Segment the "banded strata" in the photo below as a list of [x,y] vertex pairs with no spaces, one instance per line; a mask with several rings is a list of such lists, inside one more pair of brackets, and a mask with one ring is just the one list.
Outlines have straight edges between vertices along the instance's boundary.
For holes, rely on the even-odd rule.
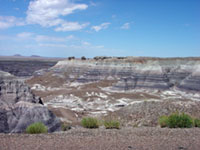
[[[175,111],[180,111],[184,110],[193,115],[199,117],[195,112],[199,111],[199,107],[191,107],[194,106],[198,106],[200,97],[200,58],[167,58],[133,57],[128,57],[124,58],[120,57],[96,57],[93,59],[71,59],[60,61],[54,66],[47,70],[42,70],[37,72],[34,77],[27,81],[34,93],[42,98],[45,104],[59,116],[64,121],[72,123],[77,122],[84,116],[97,116],[101,117],[114,116],[119,119],[123,119],[123,115],[119,115],[123,112],[127,114],[126,117],[132,119],[127,119],[127,124],[133,120],[142,126],[146,124],[154,126],[156,123],[157,118],[161,115],[165,115]],[[166,109],[159,109],[160,113],[154,114],[143,113],[152,105],[153,102],[155,111],[151,111],[156,113],[156,105],[164,106],[162,107]],[[136,112],[128,110],[135,109],[135,105],[139,105],[142,109]],[[153,121],[144,122],[147,117]],[[171,107],[172,105],[176,107]]]

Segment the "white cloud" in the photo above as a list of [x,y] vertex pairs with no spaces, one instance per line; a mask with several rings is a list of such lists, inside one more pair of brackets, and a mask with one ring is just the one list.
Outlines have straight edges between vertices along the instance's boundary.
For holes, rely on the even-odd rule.
[[[38,24],[42,26],[43,27],[55,27],[55,31],[75,31],[80,30],[88,26],[90,24],[88,23],[82,23],[82,24],[78,22],[72,22],[64,20],[63,17],[73,13],[78,10],[84,10],[88,8],[88,5],[84,4],[78,4],[71,0],[31,0],[29,4],[28,9],[26,13],[27,15],[25,19],[19,18],[17,18],[13,16],[0,16],[0,29],[4,29],[15,26],[21,26],[29,24]],[[19,10],[19,7],[14,9]]]
[[97,32],[103,29],[109,28],[107,27],[111,24],[107,22],[105,23],[100,24],[102,25],[96,26],[92,26],[91,30],[92,29],[95,30]]
[[49,27],[56,26],[56,31],[72,31],[79,30],[87,26],[85,25],[87,24],[80,24],[77,22],[70,22],[66,21],[61,18],[62,16],[66,16],[73,13],[77,10],[84,10],[88,8],[88,5],[84,4],[76,4],[72,2],[69,1],[71,0],[34,0],[29,3],[28,12],[27,10],[27,15],[26,19],[29,24],[38,24],[44,27]]
[[0,16],[0,29],[4,29],[15,26],[21,26],[25,25],[25,23],[23,19],[21,18],[17,18],[13,16]]
[[23,32],[18,34],[17,33],[17,38],[24,38],[22,39],[31,38],[33,35],[33,33],[27,32]]
[[51,44],[53,43],[43,44],[43,43],[38,45],[41,47],[45,47],[58,48],[67,48],[67,45],[63,44]]
[[70,35],[66,37],[60,37],[48,36],[42,35],[38,35],[34,38],[36,42],[66,42],[66,41],[75,39],[76,38],[72,35]]
[[130,29],[130,23],[126,23],[122,25],[121,28],[122,29]]
[[73,31],[80,30],[84,28],[90,24],[88,23],[80,24],[77,22],[65,22],[61,24],[62,25],[58,27],[54,30],[57,31]]
[[88,46],[92,44],[91,43],[84,41],[82,41],[82,45]]
[[86,41],[76,40],[78,41],[72,41],[72,44],[71,42],[67,43],[66,42],[60,43],[56,42],[52,43],[51,41],[48,41],[48,43],[43,43],[42,40],[40,44],[39,42],[38,45],[39,47],[54,48],[64,48],[72,50],[74,49],[75,51],[75,49],[78,50],[86,50],[90,49],[95,50],[104,49],[104,46],[102,45],[94,45]]
[[40,43],[62,43],[73,42],[77,41],[78,38],[73,35],[63,36],[54,36],[42,35],[31,32],[22,32],[20,33],[19,33],[14,36],[6,36],[0,35],[0,40],[11,40],[21,42],[21,40],[25,41],[29,41],[31,40],[32,42],[36,42],[37,44]]
[[105,48],[104,45],[98,45],[96,46],[95,47],[95,48],[100,49],[101,49]]

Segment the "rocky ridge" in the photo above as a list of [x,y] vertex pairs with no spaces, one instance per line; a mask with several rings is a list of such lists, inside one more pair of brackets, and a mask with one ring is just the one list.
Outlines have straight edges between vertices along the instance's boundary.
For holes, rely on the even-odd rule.
[[24,132],[27,126],[35,122],[43,122],[48,128],[49,132],[52,132],[60,129],[60,122],[58,118],[50,111],[43,104],[43,103],[40,98],[34,95],[31,91],[29,87],[25,84],[23,79],[19,79],[12,75],[8,73],[0,71],[0,125],[0,132],[8,133],[11,132]]

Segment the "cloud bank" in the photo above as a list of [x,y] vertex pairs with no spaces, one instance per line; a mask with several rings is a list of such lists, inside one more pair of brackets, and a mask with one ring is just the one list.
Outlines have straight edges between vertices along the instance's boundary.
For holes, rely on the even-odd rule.
[[0,16],[0,29],[5,29],[10,27],[19,26],[23,26],[29,24],[37,24],[43,27],[54,27],[55,32],[56,31],[75,31],[80,30],[88,26],[89,24],[88,22],[84,23],[74,22],[69,21],[63,18],[70,14],[77,12],[75,11],[86,10],[89,6],[85,4],[78,4],[73,2],[69,0],[32,0],[34,1],[30,1],[26,14],[26,18],[17,18],[13,16]]
[[43,27],[56,27],[55,30],[56,31],[73,31],[80,30],[84,28],[89,24],[87,23],[81,24],[77,22],[72,22],[62,19],[63,16],[66,16],[75,12],[76,11],[80,10],[84,10],[88,8],[88,5],[84,4],[77,4],[72,2],[68,0],[35,0],[30,2],[28,7],[26,20],[28,24],[38,24],[42,26]]

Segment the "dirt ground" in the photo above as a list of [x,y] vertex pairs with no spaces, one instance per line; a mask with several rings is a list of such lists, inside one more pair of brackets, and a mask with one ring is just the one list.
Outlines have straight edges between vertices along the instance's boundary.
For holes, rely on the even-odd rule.
[[82,128],[74,129],[64,132],[60,132],[49,134],[40,134],[36,135],[22,134],[0,134],[0,150],[200,150],[200,128],[184,129],[171,129],[155,127],[156,128],[146,127],[143,128],[125,128],[118,130],[94,129],[84,129]]

